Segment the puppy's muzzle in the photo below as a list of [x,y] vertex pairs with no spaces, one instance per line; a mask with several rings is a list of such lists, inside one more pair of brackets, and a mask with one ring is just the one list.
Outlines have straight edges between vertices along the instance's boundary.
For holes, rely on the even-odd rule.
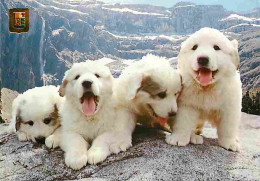
[[90,89],[92,85],[92,82],[90,81],[86,81],[82,82],[82,85],[84,89]]
[[176,112],[169,112],[168,115],[168,117],[171,117],[176,116]]
[[197,61],[200,66],[207,66],[209,62],[209,57],[204,56],[206,57],[202,56],[204,57],[199,57],[198,56]]
[[40,144],[44,144],[45,142],[45,137],[40,136],[40,137],[35,138],[35,141]]

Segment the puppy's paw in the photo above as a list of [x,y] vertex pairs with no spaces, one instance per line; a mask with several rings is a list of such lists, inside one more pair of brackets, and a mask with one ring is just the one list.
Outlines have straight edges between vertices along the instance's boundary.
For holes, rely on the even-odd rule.
[[47,137],[45,141],[45,145],[49,148],[52,149],[50,148],[55,148],[59,146],[59,143],[57,139],[56,140],[54,135],[51,135]]
[[72,152],[70,153],[66,153],[65,158],[65,162],[67,166],[75,170],[78,170],[85,166],[87,164],[88,156],[87,158],[87,153],[83,154],[82,152],[81,154],[77,152]]
[[190,142],[193,144],[203,144],[203,137],[201,135],[193,134],[195,133],[191,134]]
[[238,142],[237,143],[236,139],[221,139],[223,140],[219,140],[219,145],[224,148],[231,151],[238,152],[240,150],[240,146]]
[[113,153],[117,154],[122,151],[125,151],[132,146],[131,140],[129,141],[123,141],[114,143],[110,145],[110,151]]
[[107,155],[108,157],[110,153],[109,153],[108,149],[101,147],[91,147],[88,151],[88,163],[92,164],[93,165],[94,165],[103,161],[107,158]]
[[18,134],[17,132],[18,140],[22,142],[25,141],[29,141],[30,140],[28,136],[24,133],[23,132],[19,132]]
[[172,133],[174,134],[168,135],[166,137],[166,142],[171,145],[181,146],[185,146],[189,144],[190,140],[190,136],[186,135],[185,136],[180,134],[176,134]]

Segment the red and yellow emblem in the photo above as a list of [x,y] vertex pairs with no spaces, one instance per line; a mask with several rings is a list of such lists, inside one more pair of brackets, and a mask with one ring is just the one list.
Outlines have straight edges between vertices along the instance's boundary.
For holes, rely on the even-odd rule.
[[28,32],[29,28],[29,9],[21,9],[18,8],[14,9],[10,9],[9,12],[9,28],[10,32],[14,32],[19,33],[24,32]]

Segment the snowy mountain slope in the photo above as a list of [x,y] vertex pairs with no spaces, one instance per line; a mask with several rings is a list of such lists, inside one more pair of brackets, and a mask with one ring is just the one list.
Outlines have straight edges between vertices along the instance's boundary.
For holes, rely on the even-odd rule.
[[[87,59],[94,60],[104,57],[112,58],[118,61],[108,64],[114,68],[114,73],[115,77],[119,75],[123,67],[133,60],[139,59],[148,53],[164,56],[172,60],[176,61],[181,42],[191,33],[205,26],[213,27],[224,31],[229,35],[237,38],[249,35],[260,30],[259,16],[254,12],[247,14],[237,14],[227,11],[221,6],[216,5],[210,6],[195,5],[190,3],[178,3],[174,7],[169,8],[147,5],[106,4],[100,1],[90,0],[81,1],[41,0],[2,0],[0,4],[1,8],[1,41],[2,45],[1,52],[1,63],[3,86],[17,91],[22,92],[32,87],[47,84],[60,84],[62,78],[65,71],[73,63],[83,61]],[[26,34],[10,34],[8,28],[8,9],[15,7],[28,7],[30,10],[30,31]],[[248,64],[257,60],[251,55],[259,51],[259,44],[256,44],[246,59],[247,64],[241,64],[241,70],[249,72]],[[257,86],[259,84],[252,83],[247,87],[247,82],[259,80],[250,74],[246,79],[242,78],[245,88],[250,88]],[[251,38],[247,39],[242,38],[241,42],[250,42]],[[244,53],[244,48],[239,49]],[[258,40],[258,36],[253,38]],[[250,47],[250,43],[246,46]]]

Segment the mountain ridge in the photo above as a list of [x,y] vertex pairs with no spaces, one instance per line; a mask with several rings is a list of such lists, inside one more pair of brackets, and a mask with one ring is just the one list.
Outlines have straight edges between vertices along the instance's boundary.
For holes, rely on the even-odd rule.
[[[169,8],[147,5],[135,5],[107,4],[100,1],[83,1],[82,3],[66,1],[40,0],[35,1],[27,0],[18,1],[4,0],[0,2],[1,8],[1,20],[2,24],[1,29],[2,34],[1,41],[2,46],[1,51],[2,86],[22,92],[30,88],[47,84],[60,84],[64,73],[72,63],[83,61],[87,59],[94,60],[104,57],[106,57],[118,60],[119,65],[111,64],[113,75],[118,76],[123,68],[129,64],[130,60],[137,60],[148,53],[166,57],[174,60],[174,65],[176,65],[176,57],[179,51],[181,42],[185,40],[190,34],[205,26],[212,27],[223,31],[231,38],[237,38],[240,43],[239,51],[241,58],[241,63],[240,70],[244,89],[248,89],[260,87],[259,62],[259,45],[260,15],[253,11],[244,15],[228,11],[221,6],[217,5],[202,5],[184,4],[180,3],[174,8]],[[28,7],[30,10],[31,21],[30,26],[30,31],[26,34],[10,34],[8,28],[8,9],[15,7]],[[251,41],[255,43],[251,47]]]

